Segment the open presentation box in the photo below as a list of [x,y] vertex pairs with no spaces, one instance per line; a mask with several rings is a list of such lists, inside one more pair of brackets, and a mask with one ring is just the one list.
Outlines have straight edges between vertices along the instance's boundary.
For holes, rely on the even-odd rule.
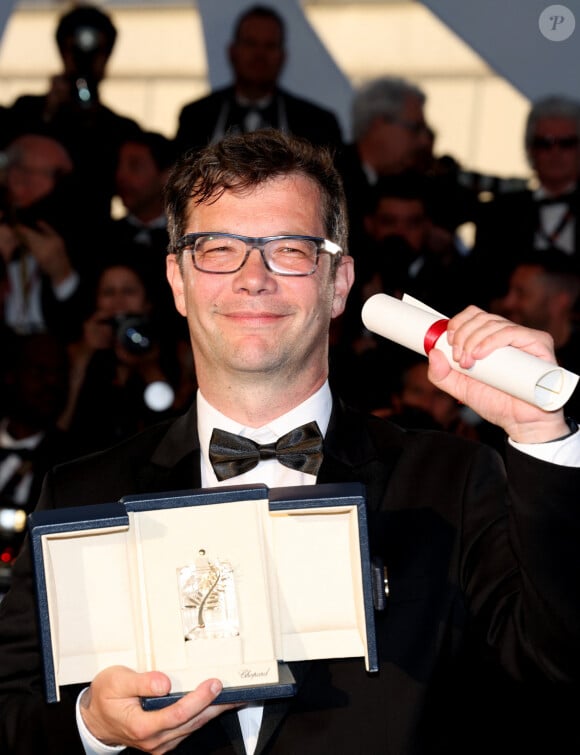
[[139,671],[162,670],[172,679],[172,694],[142,701],[145,708],[162,707],[211,676],[221,678],[224,688],[218,701],[231,702],[293,695],[296,687],[286,662],[329,658],[362,657],[369,672],[378,670],[374,625],[373,584],[369,554],[364,486],[355,483],[269,489],[261,484],[124,497],[120,502],[35,512],[28,518],[34,562],[47,701],[58,701],[60,686],[88,682],[102,669],[119,663]]

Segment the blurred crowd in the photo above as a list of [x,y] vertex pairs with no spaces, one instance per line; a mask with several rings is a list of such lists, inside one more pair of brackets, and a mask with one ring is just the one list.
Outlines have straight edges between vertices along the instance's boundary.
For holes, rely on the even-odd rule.
[[[387,75],[368,82],[355,92],[352,104],[352,141],[345,144],[336,115],[278,84],[286,56],[284,23],[275,10],[254,6],[237,19],[227,51],[232,73],[231,84],[183,107],[172,138],[150,131],[104,104],[99,91],[118,34],[109,16],[100,8],[78,5],[59,19],[55,35],[63,70],[49,81],[45,95],[24,95],[0,112],[0,329],[3,380],[0,398],[0,532],[5,531],[0,558],[8,566],[18,549],[20,535],[2,512],[33,509],[45,471],[55,463],[109,446],[160,419],[182,412],[195,397],[196,379],[184,319],[176,313],[164,274],[168,239],[162,191],[169,170],[182,152],[218,140],[227,132],[277,127],[332,151],[345,185],[349,214],[349,251],[355,259],[357,280],[346,311],[334,324],[331,346],[331,383],[350,403],[410,427],[431,427],[483,440],[502,450],[503,438],[428,382],[425,360],[365,330],[360,315],[364,301],[375,293],[410,294],[448,316],[470,303],[552,333],[561,365],[580,373],[577,323],[580,288],[579,237],[580,102],[556,94],[533,103],[521,132],[534,181],[517,184],[497,181],[485,197],[454,157],[437,153],[435,132],[425,117],[426,95],[415,83]],[[467,222],[475,228],[474,242],[467,245],[460,231]],[[119,199],[125,214],[112,216],[112,198]],[[580,418],[573,395],[568,412]]]

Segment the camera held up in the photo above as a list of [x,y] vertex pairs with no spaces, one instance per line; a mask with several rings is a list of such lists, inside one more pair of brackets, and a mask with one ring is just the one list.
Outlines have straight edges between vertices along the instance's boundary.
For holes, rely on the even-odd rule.
[[128,352],[135,355],[143,355],[149,352],[153,348],[155,341],[155,335],[153,326],[150,318],[145,315],[141,314],[126,313],[117,315],[110,320],[117,342]]
[[94,60],[100,49],[100,38],[98,29],[88,26],[81,26],[75,30],[72,46],[72,50],[75,62],[76,75],[74,79],[74,86],[73,91],[76,99],[82,107],[90,107],[97,99],[97,81],[94,75]]

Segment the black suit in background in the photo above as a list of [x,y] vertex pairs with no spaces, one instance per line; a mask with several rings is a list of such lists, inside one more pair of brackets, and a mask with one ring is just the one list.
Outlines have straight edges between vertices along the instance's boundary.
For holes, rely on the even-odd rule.
[[[532,459],[509,447],[505,455],[510,485],[508,490],[500,458],[490,449],[444,433],[408,432],[377,418],[360,416],[336,403],[327,432],[318,483],[360,481],[366,485],[372,552],[385,555],[391,589],[387,611],[376,618],[381,668],[379,675],[367,675],[361,659],[292,664],[300,689],[293,699],[267,703],[256,753],[274,755],[341,755],[478,754],[526,752],[526,745],[542,743],[540,731],[547,734],[548,752],[563,752],[572,739],[556,717],[565,711],[558,706],[548,722],[533,709],[536,689],[542,690],[541,671],[562,682],[550,688],[550,701],[559,695],[577,705],[565,683],[578,676],[580,611],[577,590],[580,561],[578,542],[580,469],[559,467]],[[17,565],[13,591],[0,607],[0,750],[4,755],[81,754],[74,723],[75,687],[63,690],[63,703],[47,707],[42,701],[42,685],[30,562],[26,552]],[[129,493],[181,490],[200,487],[199,448],[194,407],[181,418],[150,429],[118,447],[56,469],[46,480],[40,506],[46,508],[113,501]],[[236,711],[226,713],[190,737],[174,752],[221,755],[244,752]],[[525,714],[519,719],[518,697],[510,690],[508,706],[483,684],[488,666],[494,670],[498,660],[515,677],[527,677]]]
[[[526,190],[498,194],[492,201],[481,203],[476,224],[477,229],[474,247],[469,258],[472,270],[471,281],[474,303],[480,304],[484,308],[489,308],[491,301],[506,294],[510,275],[517,263],[528,258],[536,247],[535,237],[540,227],[540,211],[541,203],[535,200],[533,191]],[[580,192],[578,188],[568,196],[569,209],[576,223],[572,257],[577,260],[580,271],[580,234],[577,229],[580,218]],[[558,239],[556,238],[548,245],[558,249]]]
[[[177,134],[175,138],[179,151],[200,147],[218,140],[227,132],[244,130],[239,124],[245,115],[236,104],[234,87],[230,86],[215,91],[205,97],[184,106],[179,114]],[[341,130],[337,118],[333,113],[307,100],[298,97],[279,87],[274,92],[271,104],[263,115],[266,125],[286,131],[294,135],[305,138],[317,145],[324,145],[336,149],[342,142]]]

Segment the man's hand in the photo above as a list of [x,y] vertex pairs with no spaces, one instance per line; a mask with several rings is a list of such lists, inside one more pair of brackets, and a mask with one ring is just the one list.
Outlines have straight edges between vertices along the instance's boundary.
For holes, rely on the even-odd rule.
[[39,267],[50,279],[53,286],[57,286],[74,272],[68,256],[64,240],[53,228],[43,221],[38,221],[38,229],[34,229],[21,225],[17,227],[18,232],[24,241],[29,251],[35,258]]
[[50,122],[58,113],[64,107],[70,106],[72,102],[71,89],[71,83],[70,79],[62,74],[56,74],[51,79],[51,85],[46,97],[43,117],[46,122]]
[[83,721],[91,733],[104,744],[132,747],[157,755],[171,751],[190,734],[224,711],[239,706],[233,705],[212,705],[213,700],[221,692],[222,686],[218,679],[210,679],[203,682],[194,690],[173,704],[156,711],[143,711],[139,698],[164,695],[170,692],[170,680],[165,674],[156,671],[144,673],[138,673],[122,666],[113,666],[99,673],[81,699],[80,708]]
[[[429,377],[432,382],[472,409],[483,418],[503,428],[512,440],[523,443],[538,443],[553,440],[564,435],[569,431],[562,411],[548,412],[482,383],[451,368],[443,354],[435,348],[429,354]],[[497,315],[487,313],[471,305],[448,322],[447,337],[453,351],[453,359],[463,368],[468,369],[473,366],[476,360],[486,357],[497,348],[511,346],[556,364],[552,337],[548,333],[519,326]]]
[[95,351],[112,348],[114,345],[114,333],[110,315],[100,310],[96,310],[83,324],[83,332],[82,347],[92,355]]

